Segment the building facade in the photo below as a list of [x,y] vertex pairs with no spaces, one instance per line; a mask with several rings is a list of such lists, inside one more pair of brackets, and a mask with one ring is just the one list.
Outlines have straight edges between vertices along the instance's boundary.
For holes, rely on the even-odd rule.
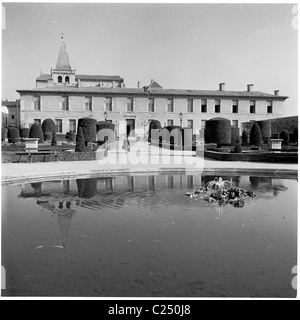
[[117,133],[120,129],[121,123],[125,123],[127,132],[134,130],[130,135],[135,136],[146,136],[149,122],[154,119],[160,121],[162,125],[180,125],[192,128],[194,133],[198,134],[200,129],[204,129],[206,121],[212,118],[221,117],[229,119],[233,126],[240,127],[243,122],[254,121],[277,118],[285,116],[285,101],[288,97],[279,95],[278,89],[271,94],[253,90],[253,84],[247,85],[244,91],[226,91],[224,83],[219,84],[218,90],[195,90],[165,89],[152,79],[150,85],[144,87],[130,88],[125,87],[124,80],[118,76],[84,75],[76,75],[76,70],[71,68],[63,37],[55,69],[51,69],[50,74],[41,74],[36,80],[36,89],[16,90],[20,95],[20,112],[18,126],[29,127],[35,122],[41,123],[47,118],[51,118],[56,121],[58,133],[64,134],[69,131],[76,131],[78,118],[91,117],[101,121],[106,120],[115,124]]

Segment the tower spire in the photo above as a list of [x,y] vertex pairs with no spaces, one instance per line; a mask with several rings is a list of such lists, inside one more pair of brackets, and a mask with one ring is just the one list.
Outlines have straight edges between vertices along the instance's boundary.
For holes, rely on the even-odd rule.
[[72,70],[69,60],[68,54],[66,48],[66,46],[64,40],[64,35],[62,32],[61,39],[61,44],[59,53],[56,65],[56,70]]

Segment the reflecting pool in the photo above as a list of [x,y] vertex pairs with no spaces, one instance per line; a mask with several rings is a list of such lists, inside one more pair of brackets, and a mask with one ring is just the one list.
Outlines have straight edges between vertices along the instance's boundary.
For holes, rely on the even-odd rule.
[[295,275],[291,272],[297,261],[297,180],[292,178],[241,176],[222,176],[223,180],[229,180],[237,186],[255,193],[256,198],[247,198],[242,208],[205,201],[201,198],[191,199],[184,194],[204,186],[216,176],[208,175],[178,175],[121,176],[55,181],[17,185],[3,185],[2,193],[2,263],[6,271],[6,290],[2,290],[3,296],[148,297],[296,297],[296,292],[291,285]]

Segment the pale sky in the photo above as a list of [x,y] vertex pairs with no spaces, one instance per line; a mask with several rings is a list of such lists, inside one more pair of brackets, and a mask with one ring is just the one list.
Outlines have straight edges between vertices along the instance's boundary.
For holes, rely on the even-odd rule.
[[76,69],[77,74],[119,75],[124,78],[127,87],[136,87],[138,81],[147,86],[154,78],[162,87],[176,89],[204,89],[217,90],[220,82],[226,82],[226,90],[245,90],[248,83],[254,83],[254,90],[270,93],[279,88],[280,94],[291,97],[286,101],[286,115],[298,115],[297,29],[295,26],[296,12],[293,4],[178,4],[94,4],[4,3],[5,12],[5,28],[2,33],[2,99],[14,100],[19,98],[16,89],[30,89],[35,87],[35,79],[41,72],[50,74],[50,69],[55,67],[60,45],[60,37],[63,32],[72,68]]

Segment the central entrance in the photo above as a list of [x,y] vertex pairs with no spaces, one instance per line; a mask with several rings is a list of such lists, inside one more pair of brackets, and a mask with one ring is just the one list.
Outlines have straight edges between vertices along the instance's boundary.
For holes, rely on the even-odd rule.
[[134,137],[135,135],[135,119],[126,119],[126,132],[128,137]]

